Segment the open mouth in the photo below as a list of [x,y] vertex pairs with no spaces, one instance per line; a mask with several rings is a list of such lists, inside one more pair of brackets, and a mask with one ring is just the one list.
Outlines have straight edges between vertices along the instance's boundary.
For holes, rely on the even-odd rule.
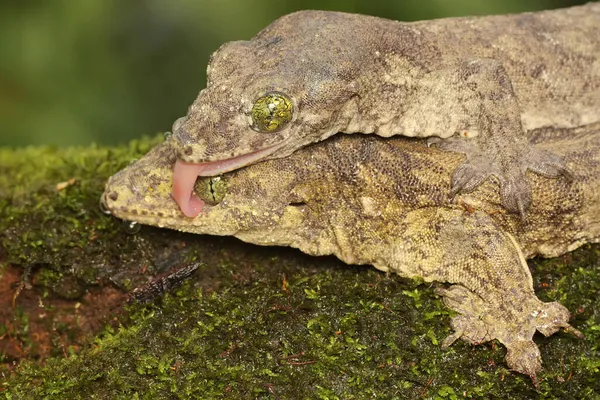
[[225,160],[203,163],[189,163],[177,160],[174,167],[173,178],[173,187],[172,196],[182,212],[188,217],[193,218],[197,216],[205,206],[205,202],[202,200],[193,192],[195,183],[198,176],[213,176],[232,171],[260,160],[268,156],[284,145],[285,141],[273,146],[253,152]]

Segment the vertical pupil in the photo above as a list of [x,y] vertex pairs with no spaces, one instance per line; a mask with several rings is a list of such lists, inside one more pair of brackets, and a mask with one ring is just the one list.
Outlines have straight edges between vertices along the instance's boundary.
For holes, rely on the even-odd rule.
[[212,199],[212,200],[216,202],[215,190],[213,184],[214,186],[214,182],[212,178],[210,178],[209,181],[209,188]]

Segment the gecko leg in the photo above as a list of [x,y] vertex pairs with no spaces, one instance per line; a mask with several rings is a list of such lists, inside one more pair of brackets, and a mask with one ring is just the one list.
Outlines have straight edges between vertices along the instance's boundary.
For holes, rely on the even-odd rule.
[[[478,211],[473,213],[451,212],[447,214],[437,213],[432,218],[440,227],[437,236],[426,253],[438,258],[430,260],[428,267],[421,268],[423,278],[427,281],[449,282],[450,286],[446,288],[437,288],[436,293],[442,296],[446,306],[459,313],[450,320],[454,332],[443,341],[442,346],[447,347],[459,338],[475,345],[496,339],[507,348],[506,361],[510,369],[528,375],[536,383],[536,376],[541,369],[541,358],[539,349],[532,338],[537,330],[548,337],[561,329],[571,330],[577,337],[582,335],[569,325],[570,314],[566,308],[557,302],[544,303],[535,294],[530,270],[516,240],[510,233],[502,231],[493,218],[483,212]],[[407,238],[412,233],[407,230]]]
[[525,137],[521,121],[521,111],[510,78],[501,63],[492,59],[479,59],[464,63],[457,69],[452,80],[456,97],[453,109],[460,109],[459,114],[463,114],[465,119],[458,127],[461,134],[443,139],[433,138],[428,141],[443,150],[464,153],[467,159],[454,171],[452,178],[452,193],[468,192],[473,190],[490,176],[496,176],[500,183],[500,192],[503,206],[510,211],[518,213],[524,218],[531,201],[531,188],[525,172],[531,171],[549,178],[555,178],[562,175],[570,176],[568,169],[559,156],[535,147]]

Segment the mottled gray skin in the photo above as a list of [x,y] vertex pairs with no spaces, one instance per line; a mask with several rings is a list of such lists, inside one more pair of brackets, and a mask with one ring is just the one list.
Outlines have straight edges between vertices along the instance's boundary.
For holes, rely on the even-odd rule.
[[291,246],[311,255],[335,255],[347,263],[373,265],[380,270],[394,272],[405,277],[420,277],[425,280],[451,283],[450,287],[438,289],[448,307],[459,313],[450,322],[455,332],[443,342],[446,347],[459,337],[473,344],[497,339],[507,347],[507,363],[510,368],[535,378],[541,367],[540,351],[532,339],[536,330],[548,336],[563,328],[579,333],[568,325],[569,311],[557,302],[543,303],[535,295],[526,259],[534,256],[555,257],[587,243],[600,241],[600,123],[571,129],[541,129],[528,133],[528,139],[541,149],[560,154],[573,174],[573,180],[547,180],[534,174],[530,176],[533,200],[526,223],[502,207],[495,182],[486,182],[476,191],[451,198],[451,188],[447,178],[462,160],[459,155],[427,147],[422,140],[341,135],[326,141],[303,148],[286,158],[266,161],[225,174],[227,187],[223,195],[210,199],[214,190],[204,190],[208,177],[197,183],[197,194],[210,204],[194,219],[185,217],[171,197],[171,172],[177,157],[174,140],[170,139],[110,179],[101,200],[116,217],[147,224],[200,234],[231,235],[254,244]]
[[[468,157],[452,172],[453,193],[471,191],[492,174],[500,182],[503,205],[511,211],[524,213],[531,201],[529,179],[524,175],[528,169],[547,177],[568,174],[561,159],[530,144],[524,136],[523,131],[544,127],[575,127],[600,121],[600,2],[579,7],[516,15],[457,18],[405,23],[361,15],[322,11],[302,11],[281,17],[250,40],[227,43],[214,53],[208,67],[207,86],[190,107],[187,117],[173,125],[179,158],[185,162],[201,163],[227,159],[272,146],[277,148],[268,158],[281,158],[310,143],[322,140],[338,132],[447,138],[436,143],[444,149],[465,153]],[[250,128],[250,111],[257,98],[271,90],[281,91],[292,98],[295,108],[294,120],[277,133],[256,132]]]

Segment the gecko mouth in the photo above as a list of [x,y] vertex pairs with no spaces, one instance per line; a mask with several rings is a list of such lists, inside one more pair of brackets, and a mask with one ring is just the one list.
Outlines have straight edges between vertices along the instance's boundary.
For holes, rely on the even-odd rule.
[[199,176],[213,176],[218,175],[235,170],[260,160],[270,155],[283,146],[288,141],[284,141],[278,144],[253,152],[228,159],[204,163],[190,163],[179,160],[176,161],[173,172],[173,185],[172,196],[182,212],[188,217],[193,218],[197,216],[202,210],[205,204],[193,191],[196,180]]

